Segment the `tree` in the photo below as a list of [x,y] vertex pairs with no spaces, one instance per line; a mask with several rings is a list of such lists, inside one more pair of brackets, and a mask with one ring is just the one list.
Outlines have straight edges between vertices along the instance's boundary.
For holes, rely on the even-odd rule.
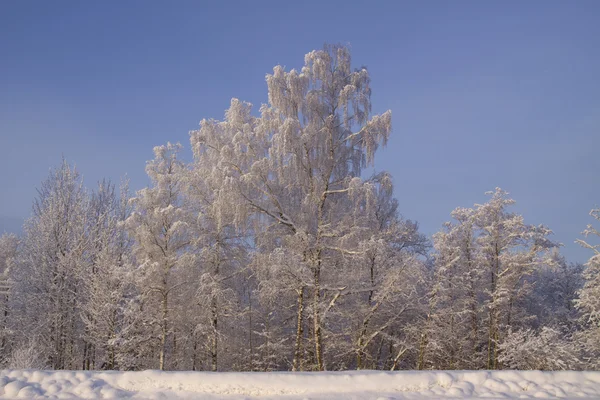
[[[238,309],[241,291],[235,289],[234,284],[243,278],[242,273],[248,263],[247,251],[249,246],[244,203],[240,204],[235,196],[231,196],[232,184],[228,174],[228,156],[212,151],[207,151],[198,141],[199,132],[192,132],[191,137],[194,159],[187,172],[185,189],[186,205],[190,219],[189,224],[193,239],[191,243],[199,269],[198,284],[195,295],[201,315],[195,329],[199,332],[210,336],[207,346],[212,371],[217,371],[219,362],[218,352],[220,340],[227,340],[226,336],[237,324],[233,321],[240,313]],[[210,140],[217,141],[228,141],[231,137],[215,134]],[[228,316],[232,326],[226,330],[224,316]],[[221,146],[226,153],[227,142],[221,142],[214,147]]]
[[117,195],[114,185],[107,181],[102,181],[91,195],[88,222],[89,247],[91,267],[87,271],[83,282],[86,294],[82,301],[82,317],[85,324],[85,336],[86,342],[83,369],[95,369],[96,363],[100,368],[116,369],[119,350],[117,344],[125,329],[123,315],[126,311],[128,293],[132,290],[134,283],[131,274],[130,254],[131,243],[125,232],[123,223],[130,213],[128,184],[126,180],[121,186]]
[[527,313],[527,299],[532,290],[531,275],[551,261],[547,251],[557,245],[547,238],[552,232],[544,226],[526,225],[521,215],[511,213],[506,209],[515,202],[502,190],[498,187],[495,192],[487,192],[492,197],[488,202],[470,209],[457,208],[452,214],[458,223],[446,225],[446,231],[435,235],[436,282],[430,295],[430,315],[424,343],[429,345],[433,354],[441,354],[443,362],[449,360],[451,364],[440,364],[434,361],[434,368],[480,368],[499,369],[500,344],[509,330],[516,330],[524,327],[529,317]]
[[567,333],[572,333],[579,328],[580,312],[575,303],[578,297],[578,292],[582,289],[584,282],[583,275],[584,265],[577,263],[568,263],[566,259],[556,251],[552,256],[551,262],[539,269],[531,278],[534,285],[533,291],[529,297],[529,302],[527,306],[529,314],[536,316],[536,320],[531,322],[535,328],[548,327]]
[[[407,326],[415,322],[412,316],[420,311],[422,298],[418,293],[418,287],[424,284],[425,271],[424,264],[418,257],[425,256],[430,246],[427,238],[418,232],[418,224],[402,218],[398,212],[398,202],[393,196],[393,189],[390,176],[386,173],[379,173],[366,182],[374,187],[374,199],[365,198],[362,202],[373,201],[373,206],[362,205],[357,208],[372,211],[367,218],[369,224],[363,227],[358,247],[359,255],[349,259],[344,270],[346,290],[341,293],[350,294],[350,298],[340,300],[339,325],[343,325],[343,320],[350,320],[350,330],[338,332],[339,337],[352,337],[351,351],[356,358],[356,369],[374,368],[384,368],[397,369],[400,361],[406,352]],[[348,361],[347,365],[354,365]]]
[[477,364],[476,360],[480,358],[480,334],[481,306],[478,299],[482,271],[477,267],[480,260],[480,250],[475,243],[476,235],[474,223],[475,210],[471,209],[457,208],[451,214],[456,223],[445,223],[445,230],[434,234],[434,268],[433,286],[429,295],[429,311],[426,323],[427,327],[422,334],[419,358],[417,368],[422,369],[429,365],[437,369],[468,369]]
[[530,329],[513,332],[509,332],[505,339],[499,346],[501,353],[499,357],[499,362],[512,369],[527,370],[569,370],[578,369],[580,365],[580,361],[578,357],[578,350],[576,344],[568,340],[561,332],[548,327],[542,327],[539,333]]
[[[312,332],[316,369],[324,370],[322,308],[332,300],[327,296],[329,283],[322,280],[324,272],[328,274],[335,265],[335,258],[354,253],[346,244],[350,238],[366,222],[356,219],[351,207],[357,196],[366,196],[370,188],[359,178],[363,168],[374,161],[375,153],[380,144],[385,144],[391,130],[391,112],[371,116],[369,74],[365,68],[352,71],[349,49],[341,46],[326,46],[324,50],[310,52],[305,58],[305,64],[301,71],[292,70],[287,73],[282,66],[275,67],[273,74],[266,75],[270,104],[262,106],[260,118],[251,117],[249,104],[234,99],[224,121],[202,121],[200,130],[192,133],[192,145],[202,152],[215,152],[220,155],[222,167],[236,196],[246,207],[274,225],[273,229],[282,230],[283,240],[295,243],[292,249],[312,275],[309,288],[295,288],[298,294],[297,308],[303,310],[305,289],[311,291]],[[297,327],[305,322],[298,312]]]
[[144,311],[150,319],[151,326],[157,329],[158,343],[158,366],[161,371],[166,367],[167,338],[172,332],[173,323],[171,312],[173,305],[168,302],[175,291],[184,284],[175,273],[177,269],[186,267],[188,263],[182,252],[189,243],[186,220],[182,206],[182,193],[181,182],[184,165],[177,157],[182,146],[169,143],[164,146],[154,147],[155,158],[147,164],[146,171],[154,186],[138,191],[132,201],[134,212],[126,219],[126,226],[130,235],[135,239],[133,250],[139,264],[142,277]]
[[[583,274],[584,282],[583,288],[579,292],[579,299],[576,300],[576,305],[582,313],[583,323],[586,329],[579,337],[583,342],[589,358],[591,368],[597,368],[599,364],[597,360],[600,353],[600,244],[591,244],[587,240],[579,239],[575,242],[591,250],[593,254],[586,264],[586,268]],[[600,236],[600,232],[590,223],[583,232],[586,238],[592,236]],[[600,220],[600,209],[597,208],[590,211],[590,215],[596,220]]]
[[[18,246],[19,242],[17,236],[13,234],[3,234],[0,238],[0,293],[2,305],[1,314],[2,322],[0,326],[0,352],[2,359],[9,353],[8,344],[11,340],[9,321],[9,315],[11,306],[10,301],[12,284],[13,268],[16,261]],[[6,360],[0,359],[1,364],[5,364]]]
[[48,364],[52,369],[78,368],[81,364],[83,345],[79,335],[82,325],[79,299],[82,288],[82,278],[89,264],[87,256],[88,240],[86,233],[88,198],[78,172],[64,160],[58,169],[51,171],[50,175],[42,184],[33,205],[33,215],[25,224],[22,252],[20,254],[18,267],[15,272],[16,294],[21,302],[20,319],[17,323],[20,332],[27,333],[24,337],[31,337],[38,348],[38,354],[48,360]]

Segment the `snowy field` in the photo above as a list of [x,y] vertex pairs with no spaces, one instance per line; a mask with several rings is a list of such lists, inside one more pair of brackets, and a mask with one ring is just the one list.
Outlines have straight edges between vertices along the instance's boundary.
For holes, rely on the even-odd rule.
[[276,373],[227,373],[146,371],[140,372],[94,372],[72,371],[3,370],[0,374],[0,399],[18,398],[85,399],[113,398],[152,399],[274,399],[278,398],[291,399],[448,399],[468,398],[473,399],[535,398],[600,399],[600,372],[476,371],[427,372],[415,371],[393,372],[380,372]]

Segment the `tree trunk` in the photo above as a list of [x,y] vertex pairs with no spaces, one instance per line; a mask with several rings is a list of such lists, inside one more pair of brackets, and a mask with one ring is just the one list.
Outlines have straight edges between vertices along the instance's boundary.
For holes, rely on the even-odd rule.
[[107,350],[108,354],[108,362],[107,369],[111,370],[115,370],[115,348],[114,341],[116,338],[116,310],[114,308],[111,322],[111,326],[108,343],[110,343]]
[[211,314],[212,318],[211,322],[213,331],[211,347],[211,370],[215,373],[218,369],[217,363],[218,359],[218,324],[217,301],[216,296],[213,296],[211,302]]
[[90,367],[86,368],[86,364],[88,359],[87,353],[88,349],[88,346],[86,342],[84,340],[83,355],[82,370],[85,370],[89,368]]
[[315,347],[315,353],[318,371],[324,371],[325,369],[323,361],[322,336],[320,314],[320,302],[321,298],[320,287],[320,267],[321,261],[320,256],[316,267],[314,270],[314,285],[313,310],[314,335]]
[[[359,370],[364,368],[363,361],[364,348],[366,347],[365,342],[366,336],[368,331],[368,327],[370,320],[370,316],[364,319],[362,329],[357,342],[357,369]],[[373,313],[376,309],[376,306],[372,311]]]
[[166,346],[168,330],[168,323],[167,319],[168,313],[168,295],[165,289],[162,296],[162,312],[161,335],[160,347],[159,362],[159,368],[161,371],[164,370],[165,364],[165,358]]
[[380,340],[380,343],[378,347],[377,354],[376,358],[373,363],[372,369],[382,369],[381,366],[381,357],[383,353],[384,337],[383,339],[383,335]]
[[[6,331],[8,323],[9,309],[9,295],[5,293],[4,300],[3,322],[3,330]],[[2,342],[0,346],[0,350],[2,354],[6,354],[5,348],[6,346],[6,336],[5,332],[2,336]]]
[[426,343],[427,339],[425,333],[422,333],[421,335],[419,349],[419,354],[418,358],[417,367],[418,370],[423,370],[424,368],[425,356]]
[[292,371],[304,371],[303,354],[303,335],[304,331],[303,328],[304,320],[303,322],[304,304],[304,287],[301,287],[297,292],[298,296],[297,301],[297,324],[295,345],[293,363]]
[[493,369],[493,356],[494,352],[493,347],[493,341],[494,337],[493,328],[493,312],[491,309],[489,317],[488,332],[488,352],[487,367],[486,367],[488,370]]
[[249,337],[250,357],[249,361],[250,367],[250,371],[254,371],[253,359],[254,361],[254,354],[252,328],[253,325],[252,320],[252,291],[250,285],[248,285],[248,291],[249,313],[249,330],[248,328]]
[[396,370],[399,361],[406,351],[408,349],[401,349],[396,356],[393,361],[392,368],[391,366],[390,371],[392,371]]
[[373,289],[375,285],[375,262],[376,258],[374,254],[371,258],[370,269],[370,279],[371,289],[369,293],[368,302],[369,305],[371,305],[373,296],[374,295],[374,291]]
[[488,350],[488,356],[487,369],[497,369],[497,361],[498,329],[498,324],[497,317],[498,312],[497,307],[497,283],[499,268],[499,256],[500,252],[498,246],[498,242],[496,241],[494,257],[491,274],[491,302],[489,315]]
[[173,339],[172,364],[172,370],[177,370],[178,368],[178,363],[177,344],[177,335],[175,327],[173,330],[173,336],[172,334]]
[[471,349],[472,353],[469,368],[473,369],[480,368],[480,365],[474,366],[473,361],[477,358],[478,346],[478,333],[479,331],[477,310],[478,302],[477,297],[475,273],[473,265],[473,260],[471,248],[471,235],[469,234],[466,245],[466,256],[468,271],[469,282],[468,295],[470,299],[471,325]]
[[195,334],[193,333],[192,332],[193,340],[193,344],[192,363],[192,371],[196,371],[197,369],[196,365],[197,351],[197,339]]

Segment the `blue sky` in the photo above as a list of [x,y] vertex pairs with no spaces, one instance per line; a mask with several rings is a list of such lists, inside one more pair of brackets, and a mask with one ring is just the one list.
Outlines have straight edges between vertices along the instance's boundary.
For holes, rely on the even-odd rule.
[[394,130],[388,147],[379,154],[375,169],[391,171],[404,217],[419,221],[425,234],[436,232],[456,206],[467,206],[486,201],[485,192],[499,186],[510,192],[528,223],[546,223],[565,246],[563,252],[571,261],[584,261],[590,254],[572,243],[591,220],[587,212],[600,202],[600,22],[600,1],[478,1],[208,2],[192,1],[158,2],[140,1],[70,2],[0,1],[0,217],[28,217],[37,186],[63,157],[76,164],[89,187],[104,176],[116,181],[127,172],[134,190],[146,185],[145,162],[152,157],[152,147],[170,141],[188,145],[188,134],[202,118],[221,118],[233,96],[259,105],[267,100],[264,76],[277,64],[299,69],[305,53],[328,42],[350,44],[355,66],[367,65],[372,78],[374,112],[392,109]]

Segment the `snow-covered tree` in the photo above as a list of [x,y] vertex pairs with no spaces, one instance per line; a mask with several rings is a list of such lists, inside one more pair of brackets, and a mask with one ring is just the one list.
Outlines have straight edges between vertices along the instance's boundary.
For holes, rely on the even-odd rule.
[[82,325],[79,300],[82,290],[82,278],[89,265],[87,254],[89,243],[86,235],[88,198],[79,175],[80,174],[64,160],[58,169],[51,171],[50,175],[42,184],[34,203],[32,217],[26,222],[18,266],[15,270],[15,293],[21,303],[19,311],[20,319],[16,321],[17,329],[36,344],[38,353],[42,358],[46,358],[48,366],[54,369],[80,368],[83,352],[83,345],[80,333]]
[[521,330],[514,332],[509,332],[503,341],[499,346],[500,354],[498,361],[510,369],[529,370],[569,370],[578,369],[581,363],[579,359],[579,350],[577,344],[569,340],[561,332],[548,327],[544,327],[538,332],[532,331],[531,329]]
[[[589,239],[580,239],[576,242],[584,247],[591,250],[593,254],[585,265],[587,266],[583,274],[584,282],[584,286],[579,292],[579,297],[576,302],[576,306],[581,310],[584,324],[585,330],[580,337],[584,344],[591,367],[596,368],[600,365],[598,361],[600,354],[600,244],[596,244],[590,243]],[[583,233],[586,238],[591,237],[600,237],[600,232],[593,224],[589,224]],[[600,221],[600,209],[591,209],[590,214],[596,221]]]
[[0,313],[1,322],[0,327],[0,363],[4,364],[6,360],[4,358],[9,352],[8,344],[11,340],[11,335],[9,323],[9,316],[11,306],[10,302],[11,298],[12,279],[13,273],[12,268],[14,267],[17,255],[18,239],[16,235],[12,234],[3,234],[0,238],[0,302],[1,306]]
[[531,285],[526,279],[546,262],[541,258],[549,255],[545,251],[557,245],[547,238],[553,232],[542,225],[538,226],[526,225],[522,216],[506,211],[507,207],[514,204],[514,200],[507,197],[508,193],[498,188],[494,191],[489,193],[492,197],[490,201],[477,207],[476,223],[481,233],[478,238],[478,243],[483,254],[482,263],[485,273],[489,276],[487,294],[489,298],[486,303],[487,313],[486,320],[488,326],[487,369],[498,369],[499,344],[503,340],[502,335],[506,333],[510,327],[519,327],[519,319],[527,316],[523,314],[523,301],[531,290]]
[[128,304],[127,298],[133,288],[134,283],[130,261],[130,241],[125,232],[123,223],[130,213],[128,184],[126,180],[121,186],[118,195],[114,185],[107,181],[102,181],[91,195],[88,220],[88,228],[90,260],[91,265],[88,269],[83,283],[86,294],[82,301],[82,315],[85,326],[84,336],[87,343],[84,356],[84,369],[93,369],[97,368],[116,369],[120,349],[118,345],[125,329],[123,315]]
[[[298,294],[297,308],[304,308],[306,289],[311,295],[312,338],[314,346],[315,369],[325,370],[323,355],[323,329],[322,312],[335,294],[323,279],[335,267],[337,258],[354,252],[346,245],[363,223],[352,210],[352,198],[366,194],[370,188],[359,178],[363,168],[374,161],[375,152],[381,143],[385,144],[391,130],[391,112],[371,116],[369,74],[365,68],[352,71],[349,49],[341,46],[327,46],[324,50],[309,52],[305,58],[305,65],[300,71],[292,70],[288,72],[281,66],[275,67],[273,74],[267,75],[269,104],[261,107],[261,117],[251,118],[250,105],[234,99],[224,121],[202,121],[200,131],[192,133],[192,145],[201,148],[200,152],[216,152],[220,155],[225,173],[237,196],[246,206],[278,229],[283,228],[281,240],[295,242],[292,249],[312,275],[309,288],[295,288]],[[297,325],[305,323],[298,313]]]
[[178,143],[154,147],[155,158],[147,164],[146,171],[152,182],[152,187],[140,190],[132,200],[134,211],[126,220],[126,226],[130,235],[134,238],[133,251],[140,266],[138,272],[141,276],[140,286],[143,291],[143,309],[151,328],[147,340],[158,339],[158,368],[162,370],[166,367],[167,338],[173,333],[174,324],[172,310],[174,305],[170,303],[175,291],[186,283],[175,273],[178,269],[185,268],[189,263],[183,253],[189,242],[185,213],[182,207],[182,191],[181,182],[183,175],[184,164],[177,158],[181,147]]
[[[228,341],[231,350],[233,338],[227,336],[235,331],[237,324],[235,319],[239,317],[241,307],[240,298],[243,290],[236,290],[235,285],[245,278],[243,272],[248,264],[247,250],[249,243],[247,235],[247,221],[245,217],[245,205],[233,194],[232,179],[228,174],[230,166],[228,156],[214,151],[208,151],[199,140],[200,132],[191,132],[191,138],[194,160],[187,172],[185,190],[186,204],[190,218],[189,224],[193,239],[191,243],[199,270],[198,283],[194,296],[198,307],[199,318],[195,326],[195,333],[207,338],[205,347],[210,359],[210,370],[217,371],[219,364],[219,349],[222,341]],[[226,136],[238,129],[244,129],[243,122],[250,117],[246,115],[243,120],[231,123],[237,127],[230,127],[224,132],[216,127],[210,127],[219,131],[210,133],[210,140],[217,142],[214,147],[221,147],[225,153],[232,137]]]
[[[510,212],[506,209],[514,203],[503,190],[497,188],[495,192],[488,192],[491,198],[488,202],[470,209],[457,209],[451,214],[458,222],[446,225],[446,230],[435,236],[436,260],[434,285],[430,297],[430,312],[423,342],[429,354],[434,354],[438,361],[430,360],[430,365],[436,368],[499,368],[499,346],[510,329],[514,331],[525,327],[530,316],[527,312],[527,299],[532,290],[532,275],[552,260],[547,251],[557,245],[547,238],[552,232],[544,226],[526,225],[522,216]],[[426,367],[421,359],[418,368]]]
[[429,310],[426,323],[426,328],[422,333],[419,358],[417,368],[423,369],[429,366],[440,369],[474,368],[481,357],[481,330],[482,306],[479,302],[482,272],[479,266],[481,254],[476,242],[475,217],[475,209],[456,208],[452,213],[455,223],[445,223],[445,230],[434,234],[434,266],[433,286],[429,296]]
[[[347,259],[341,267],[342,274],[349,276],[343,281],[349,296],[341,300],[337,315],[339,319],[330,325],[343,325],[343,321],[350,321],[349,331],[339,330],[338,337],[351,337],[350,350],[356,358],[356,368],[398,368],[400,358],[394,349],[398,347],[398,352],[406,351],[406,327],[416,321],[411,317],[420,311],[421,297],[418,293],[418,287],[424,284],[424,263],[417,257],[425,255],[429,247],[429,243],[426,237],[418,232],[418,224],[402,218],[398,212],[398,203],[394,197],[390,176],[384,172],[373,177],[366,182],[374,187],[374,199],[363,199],[374,202],[372,206],[363,205],[358,208],[370,212],[368,225],[363,226],[358,246],[359,255]],[[389,366],[387,362],[391,356],[394,361]],[[337,352],[344,352],[338,344]],[[345,365],[354,366],[349,360]]]
[[579,327],[580,311],[576,306],[575,302],[578,297],[578,291],[583,288],[584,281],[583,277],[584,265],[577,263],[569,263],[557,250],[552,256],[552,262],[542,266],[531,278],[535,288],[529,297],[528,312],[536,316],[531,325],[537,329],[544,326],[563,331],[572,333]]
[[6,362],[7,367],[11,369],[47,369],[48,365],[47,360],[40,354],[38,345],[34,339],[26,339],[19,341],[11,351]]

